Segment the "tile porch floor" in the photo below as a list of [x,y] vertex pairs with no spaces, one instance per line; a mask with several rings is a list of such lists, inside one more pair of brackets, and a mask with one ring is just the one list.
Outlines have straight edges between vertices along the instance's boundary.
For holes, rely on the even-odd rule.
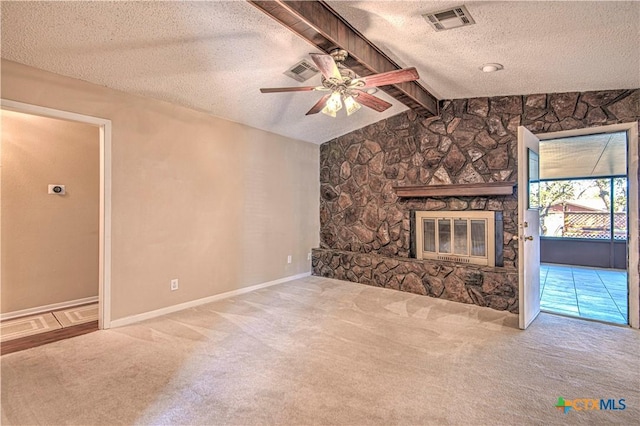
[[569,265],[547,264],[541,264],[540,271],[541,306],[543,311],[619,324],[628,324],[627,293],[627,272],[623,270],[609,269],[601,269]]

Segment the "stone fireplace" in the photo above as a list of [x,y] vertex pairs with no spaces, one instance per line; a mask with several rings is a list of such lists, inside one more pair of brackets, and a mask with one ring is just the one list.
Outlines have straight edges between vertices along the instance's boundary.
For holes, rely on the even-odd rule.
[[[424,119],[408,111],[324,143],[320,149],[320,245],[312,254],[312,273],[317,275],[420,294],[518,313],[517,243],[512,237],[517,234],[517,195],[515,191],[507,195],[479,195],[454,193],[443,196],[398,196],[398,187],[436,186],[490,185],[516,181],[517,127],[522,124],[535,133],[549,132],[637,120],[640,89],[596,92],[543,94],[486,98],[460,99],[443,102],[439,118]],[[497,225],[501,215],[502,235],[495,237],[495,266],[462,262],[462,253],[440,253],[440,258],[416,258],[411,214],[416,211],[436,213],[436,217],[446,211],[463,217],[474,212],[493,213]]]

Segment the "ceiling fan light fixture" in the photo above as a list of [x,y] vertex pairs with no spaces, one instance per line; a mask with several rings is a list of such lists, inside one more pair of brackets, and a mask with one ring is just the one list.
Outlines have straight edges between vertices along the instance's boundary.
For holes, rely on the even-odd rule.
[[354,71],[345,67],[342,63],[347,58],[347,51],[339,50],[330,54],[310,53],[312,59],[317,68],[321,73],[321,86],[261,88],[260,93],[321,91],[330,92],[324,94],[305,115],[309,116],[321,112],[332,117],[336,117],[338,111],[343,108],[343,100],[347,111],[347,116],[351,115],[363,106],[379,112],[383,112],[392,107],[391,103],[373,95],[380,86],[393,85],[418,80],[420,77],[415,67],[400,69],[374,74],[364,77],[358,77]]
[[342,107],[342,103],[340,93],[334,92],[331,96],[327,101],[325,107],[320,111],[323,113],[330,116],[335,118],[337,113]]
[[348,95],[344,96],[344,102],[346,109],[347,115],[349,116],[357,111],[361,108],[361,105],[355,101],[353,97],[351,95]]
[[332,109],[331,109],[327,106],[326,106],[320,111],[324,114],[330,116],[334,118],[336,117],[336,111]]

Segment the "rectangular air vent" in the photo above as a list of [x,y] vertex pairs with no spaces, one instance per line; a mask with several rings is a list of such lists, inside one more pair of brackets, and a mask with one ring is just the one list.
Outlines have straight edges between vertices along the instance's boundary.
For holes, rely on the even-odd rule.
[[452,8],[422,15],[429,24],[437,31],[442,31],[455,28],[474,24],[475,22],[464,5]]
[[450,256],[437,256],[437,259],[447,261],[461,263],[470,263],[470,260],[467,258],[462,258]]
[[294,65],[288,70],[284,72],[284,74],[300,82],[304,82],[318,73],[319,71],[314,65],[306,60],[302,60]]

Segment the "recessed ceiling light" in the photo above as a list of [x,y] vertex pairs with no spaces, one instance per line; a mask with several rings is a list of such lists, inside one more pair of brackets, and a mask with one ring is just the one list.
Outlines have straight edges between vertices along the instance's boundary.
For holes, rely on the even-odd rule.
[[371,95],[372,95],[378,92],[378,89],[374,87],[372,88],[370,88],[366,90],[367,93]]
[[489,63],[482,65],[479,69],[486,73],[495,72],[504,69],[504,65],[497,63]]

